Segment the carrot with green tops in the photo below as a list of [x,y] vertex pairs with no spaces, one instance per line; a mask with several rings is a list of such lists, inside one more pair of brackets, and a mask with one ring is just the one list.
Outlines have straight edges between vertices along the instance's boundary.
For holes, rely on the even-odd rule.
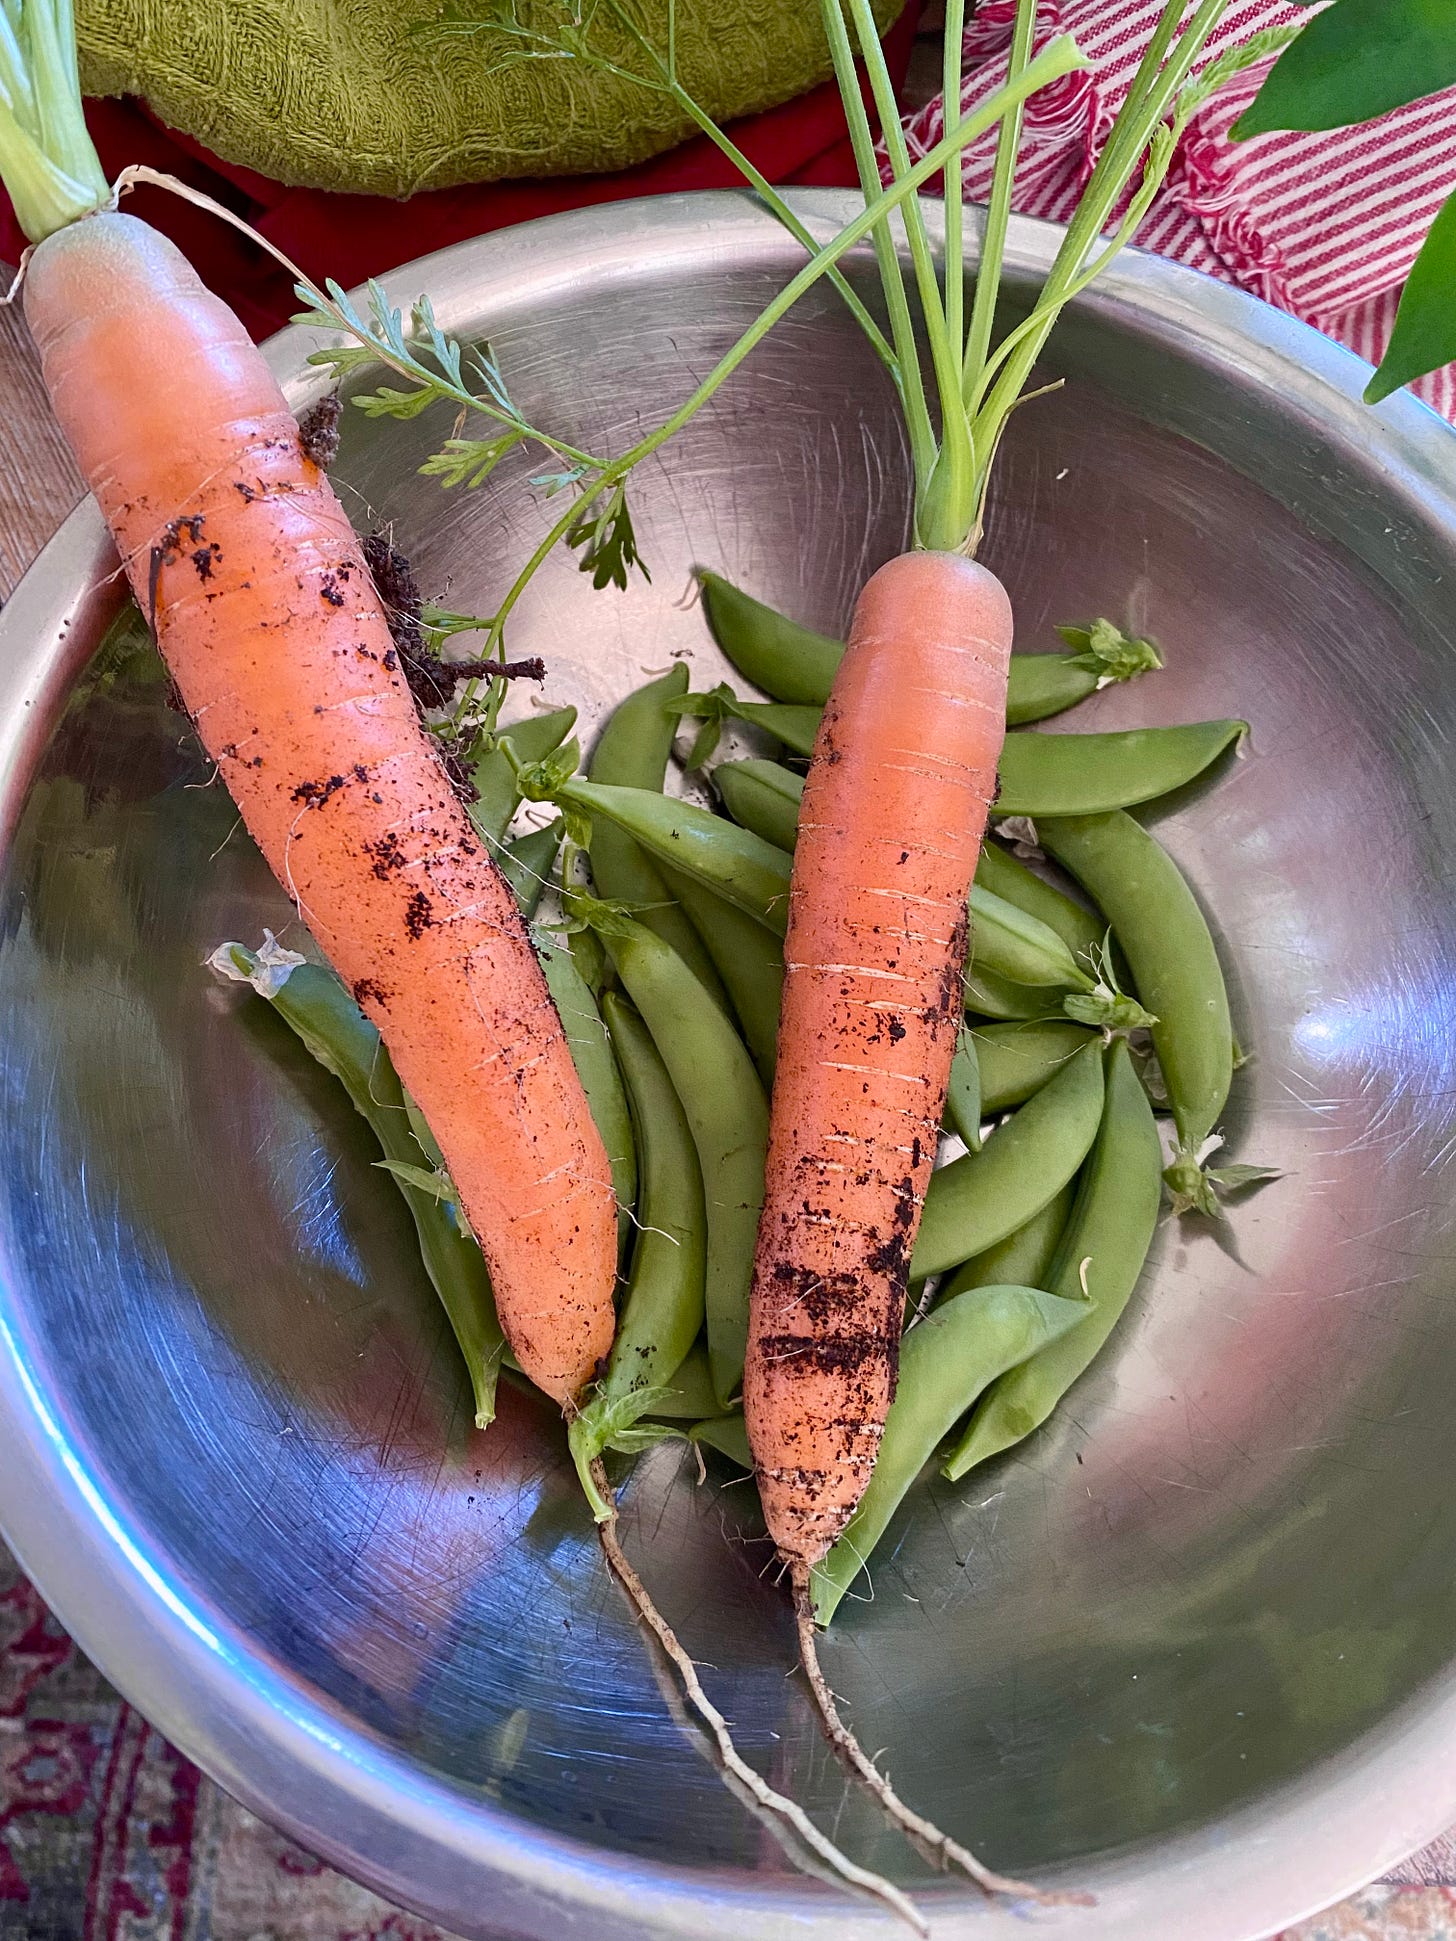
[[[1060,309],[1134,232],[1167,168],[1180,125],[1206,81],[1183,86],[1227,0],[1203,0],[1180,35],[1186,0],[1169,0],[1031,315],[992,350],[993,315],[1020,125],[1015,113],[1004,118],[972,312],[964,317],[959,197],[947,200],[943,286],[920,205],[905,204],[906,237],[940,411],[937,431],[922,384],[905,274],[888,224],[874,232],[915,476],[914,549],[880,568],[862,591],[810,760],[794,857],[764,1206],[754,1267],[744,1388],[745,1421],[767,1525],[792,1578],[803,1664],[832,1742],[906,1830],[992,1889],[1015,1888],[902,1804],[844,1724],[817,1662],[811,1576],[849,1520],[869,1480],[893,1395],[910,1260],[935,1153],[960,1016],[968,896],[991,803],[1004,730],[1012,625],[1010,601],[997,579],[973,560],[982,532],[988,477],[1005,426]],[[880,184],[874,138],[856,79],[854,37],[867,69],[889,172],[898,181],[911,166],[868,0],[820,0],[866,196]],[[1018,0],[1009,78],[1029,62],[1036,11],[1034,0]],[[960,3],[947,20],[946,100],[959,99]],[[1142,177],[1110,243],[1097,240],[1138,169]]]
[[523,919],[420,721],[360,546],[330,483],[307,453],[276,380],[235,316],[205,289],[176,247],[142,222],[103,208],[111,196],[83,130],[76,96],[73,128],[57,161],[0,124],[0,162],[33,246],[24,288],[26,312],[55,412],[102,511],[188,711],[252,835],[307,926],[383,1037],[402,1081],[428,1119],[488,1265],[501,1321],[523,1370],[570,1408],[612,1344],[617,1221],[609,1167]]
[[[1228,0],[1203,0],[1182,34],[1183,0],[1169,0],[1032,313],[992,351],[992,321],[1019,129],[1017,112],[1003,119],[985,244],[969,321],[963,315],[958,202],[946,204],[948,274],[942,289],[920,205],[904,206],[910,257],[929,342],[941,427],[934,431],[910,328],[909,293],[887,224],[874,231],[915,468],[914,549],[880,569],[864,589],[824,713],[804,790],[793,872],[766,1192],[752,1296],[744,1410],[769,1526],[808,1610],[807,1576],[843,1528],[868,1479],[892,1391],[907,1269],[934,1154],[954,1044],[967,935],[962,915],[994,791],[1010,658],[1011,604],[996,578],[976,562],[990,469],[1008,418],[1060,310],[1133,233],[1166,171],[1181,120],[1235,60],[1225,56],[1191,89],[1183,83]],[[871,129],[855,77],[851,22],[869,72],[890,170],[898,180],[910,165],[867,0],[820,0],[867,195],[879,181]],[[1010,77],[1027,68],[1035,14],[1033,0],[1018,0]],[[1110,243],[1096,241],[1138,167],[1142,177]]]

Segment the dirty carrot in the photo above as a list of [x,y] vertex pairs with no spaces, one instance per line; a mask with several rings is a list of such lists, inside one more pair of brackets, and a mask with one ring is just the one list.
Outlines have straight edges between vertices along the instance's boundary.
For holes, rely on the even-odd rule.
[[67,168],[0,143],[0,161],[31,242],[24,306],[55,412],[104,516],[187,709],[253,837],[312,934],[387,1045],[400,1079],[429,1121],[486,1260],[502,1324],[524,1370],[560,1403],[571,1404],[612,1342],[616,1242],[610,1170],[521,915],[420,721],[361,549],[330,483],[306,450],[274,375],[234,315],[207,291],[176,247],[144,223],[102,207],[111,196],[83,133],[71,133]]
[[[878,569],[858,597],[844,654],[835,668],[804,786],[791,881],[783,996],[763,1212],[754,1264],[743,1406],[766,1522],[792,1582],[803,1670],[831,1743],[905,1832],[991,1889],[1007,1885],[902,1802],[845,1725],[817,1662],[811,1575],[845,1529],[869,1482],[894,1392],[907,1286],[960,1024],[969,894],[1002,760],[1013,627],[1010,601],[997,578],[976,563],[990,470],[1006,425],[1059,311],[1134,232],[1172,158],[1184,80],[1226,0],[1204,0],[1180,35],[1185,0],[1170,0],[1031,314],[992,353],[988,328],[996,265],[983,277],[969,334],[964,334],[959,254],[942,286],[920,205],[903,204],[909,276],[887,223],[873,232],[914,469],[913,549]],[[867,199],[879,189],[879,161],[855,66],[856,41],[868,78],[889,173],[899,180],[911,166],[869,0],[822,0],[823,19]],[[911,327],[911,276],[923,319],[938,413],[928,399]],[[1136,175],[1140,176],[1111,241],[1098,240]],[[1021,736],[1013,765],[1025,763],[1035,736]],[[1009,202],[1009,169],[996,194]]]
[[1011,642],[1011,605],[995,577],[954,552],[910,553],[880,569],[862,593],[806,782],[795,856],[765,1199],[753,1285],[744,1410],[768,1527],[781,1552],[807,1573],[840,1534],[868,1480],[894,1388],[898,1334],[911,1251],[933,1162],[960,1020],[968,901],[1004,729],[1004,689]]

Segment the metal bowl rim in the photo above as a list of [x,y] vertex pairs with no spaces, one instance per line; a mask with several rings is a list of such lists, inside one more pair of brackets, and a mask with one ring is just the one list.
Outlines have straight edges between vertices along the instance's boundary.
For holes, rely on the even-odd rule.
[[[324,1705],[301,1697],[284,1672],[168,1575],[167,1562],[115,1513],[34,1377],[11,1295],[16,1278],[0,1232],[0,1413],[9,1428],[0,1515],[7,1542],[83,1650],[138,1709],[233,1796],[349,1872],[444,1923],[462,1920],[489,1878],[504,1922],[595,1916],[597,1936],[777,1937],[821,1931],[852,1938],[899,1931],[891,1916],[852,1907],[810,1883],[793,1892],[621,1858],[530,1826],[411,1763]],[[1096,1937],[1138,1932],[1142,1921],[1176,1922],[1189,1941],[1258,1941],[1363,1885],[1456,1821],[1456,1665],[1451,1674],[1336,1759],[1318,1799],[1271,1796],[1208,1828],[1077,1870],[1099,1906],[1056,1920],[1057,1931]],[[1238,352],[1239,374],[1251,388],[1339,430],[1360,426],[1361,459],[1427,520],[1456,535],[1456,493],[1442,481],[1456,450],[1444,420],[1406,392],[1373,409],[1361,401],[1368,365],[1299,320],[1194,270],[1129,249],[1080,304],[1127,319],[1184,355]],[[428,287],[445,328],[488,270],[518,304],[609,256],[605,274],[625,279],[708,248],[762,262],[776,239],[787,265],[798,252],[749,195],[699,191],[572,211],[459,244],[405,265],[381,281],[391,301],[405,305]],[[63,523],[0,615],[0,842],[7,842],[37,757],[102,622],[121,599],[114,551],[89,497]],[[921,1896],[942,1937],[1022,1933],[1021,1917],[942,1887]],[[320,385],[302,359],[314,336],[295,325],[270,338],[264,351],[296,404]],[[1007,241],[1008,270],[1031,275],[1047,268],[1061,232],[1055,225],[1014,216]],[[823,190],[794,192],[795,206],[825,234],[855,211],[855,198]],[[371,1857],[375,1828],[409,1840],[410,1866],[383,1875]],[[308,1810],[278,1792],[283,1773]]]

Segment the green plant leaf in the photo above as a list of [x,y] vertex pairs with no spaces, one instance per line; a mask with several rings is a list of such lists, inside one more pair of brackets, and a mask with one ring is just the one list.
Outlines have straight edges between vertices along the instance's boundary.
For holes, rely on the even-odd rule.
[[1395,323],[1384,357],[1363,394],[1367,403],[1376,403],[1408,383],[1456,358],[1456,195],[1451,196],[1438,214],[1413,265],[1400,299]]
[[446,489],[461,486],[473,489],[481,485],[505,456],[522,440],[524,434],[515,430],[508,430],[489,438],[477,440],[454,437],[447,440],[441,450],[429,456],[419,468],[421,475],[437,477]]
[[1339,0],[1314,16],[1277,61],[1252,105],[1232,128],[1233,138],[1240,140],[1274,130],[1319,131],[1366,121],[1456,84],[1456,0]]

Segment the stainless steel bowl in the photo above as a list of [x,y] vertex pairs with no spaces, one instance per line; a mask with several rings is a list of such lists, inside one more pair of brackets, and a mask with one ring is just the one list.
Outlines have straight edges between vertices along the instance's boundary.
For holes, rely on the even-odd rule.
[[[1452,774],[1456,442],[1409,398],[1366,411],[1357,361],[1277,312],[1185,270],[1129,254],[1063,324],[1052,362],[1068,386],[1017,414],[1000,468],[987,555],[1014,592],[1023,644],[1048,644],[1051,622],[1111,613],[1164,643],[1167,672],[1097,699],[1075,727],[1246,713],[1253,745],[1217,786],[1158,818],[1226,940],[1246,1066],[1228,1122],[1231,1149],[1285,1169],[1222,1230],[1165,1227],[1136,1312],[1048,1433],[962,1487],[923,1490],[825,1647],[828,1671],[905,1793],[1001,1865],[1096,1892],[1097,1907],[1036,1917],[1057,1935],[1250,1941],[1354,1887],[1456,1818],[1454,1178],[1456,797]],[[201,972],[208,947],[290,917],[159,683],[86,675],[118,586],[98,516],[76,512],[0,618],[0,1149],[3,1153],[0,1519],[28,1568],[83,1646],[154,1722],[240,1798],[379,1890],[470,1934],[598,1941],[887,1935],[891,1919],[802,1874],[729,1795],[669,1709],[643,1641],[602,1569],[550,1409],[512,1391],[482,1437],[404,1223],[344,1100],[255,1006]],[[589,714],[676,653],[705,685],[724,672],[688,595],[690,562],[707,561],[812,623],[842,624],[858,582],[903,536],[906,462],[885,382],[832,296],[806,301],[635,492],[652,586],[598,596],[564,559],[541,574],[514,637]],[[452,249],[389,280],[398,300],[428,288],[449,330],[490,335],[525,407],[587,445],[615,447],[676,399],[797,260],[794,245],[746,199],[711,195],[584,211]],[[864,1857],[922,1892],[940,1940],[1022,1934],[1022,1916],[927,1874],[842,1781],[791,1678],[792,1629],[742,1490],[663,1449],[639,1463],[628,1493],[628,1542],[752,1757]],[[447,425],[352,422],[340,477],[360,523],[390,520],[429,589],[485,611],[541,524],[524,463],[487,493],[445,495],[414,466]],[[1048,263],[1055,233],[1023,221],[1010,237],[1013,297]],[[296,329],[268,351],[297,402],[318,382]],[[802,205],[826,229],[845,205],[823,193]]]

